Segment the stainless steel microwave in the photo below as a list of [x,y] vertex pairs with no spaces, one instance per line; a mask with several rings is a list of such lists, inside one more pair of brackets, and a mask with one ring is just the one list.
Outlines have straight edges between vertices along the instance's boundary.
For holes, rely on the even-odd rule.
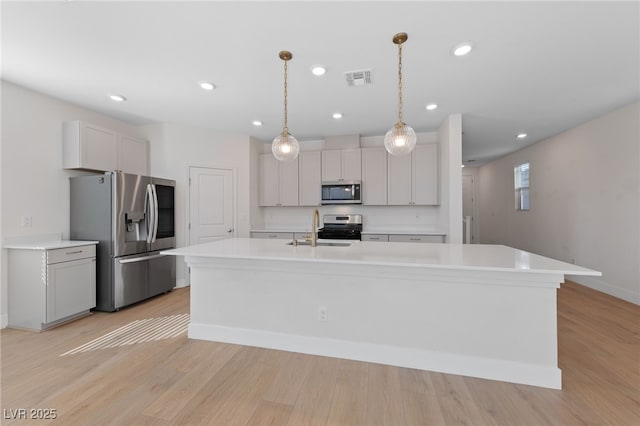
[[334,181],[330,182],[324,181],[322,184],[322,194],[321,202],[323,205],[338,204],[361,204],[361,181]]

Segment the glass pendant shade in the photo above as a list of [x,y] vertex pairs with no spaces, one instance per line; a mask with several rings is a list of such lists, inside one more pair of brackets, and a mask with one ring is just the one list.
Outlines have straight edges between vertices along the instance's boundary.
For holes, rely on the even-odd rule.
[[293,135],[283,132],[274,139],[272,143],[272,152],[275,158],[280,161],[290,161],[296,159],[299,153],[299,143]]
[[414,148],[416,144],[416,135],[414,130],[409,126],[402,122],[394,124],[394,127],[387,132],[384,139],[384,144],[388,153],[395,156],[403,156],[409,154]]

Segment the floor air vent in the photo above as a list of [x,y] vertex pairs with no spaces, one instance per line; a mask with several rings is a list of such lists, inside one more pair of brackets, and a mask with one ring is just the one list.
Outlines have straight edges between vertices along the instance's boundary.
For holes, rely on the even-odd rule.
[[363,70],[347,72],[345,74],[346,80],[348,86],[363,86],[372,84],[372,70],[368,69],[369,70]]

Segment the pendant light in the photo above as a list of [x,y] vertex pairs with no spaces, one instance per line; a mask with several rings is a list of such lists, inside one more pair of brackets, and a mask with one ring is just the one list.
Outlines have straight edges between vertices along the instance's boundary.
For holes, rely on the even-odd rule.
[[287,87],[287,62],[293,58],[291,52],[285,51],[279,52],[279,56],[284,62],[284,123],[282,133],[273,140],[272,147],[272,152],[275,158],[280,161],[290,161],[297,158],[299,151],[299,144],[295,137],[288,132]]
[[385,134],[384,143],[386,149],[391,155],[398,156],[402,156],[410,153],[416,145],[416,135],[414,130],[402,121],[402,107],[403,103],[402,92],[402,45],[408,38],[407,33],[398,33],[392,39],[393,43],[398,45],[398,91],[399,97],[398,122]]

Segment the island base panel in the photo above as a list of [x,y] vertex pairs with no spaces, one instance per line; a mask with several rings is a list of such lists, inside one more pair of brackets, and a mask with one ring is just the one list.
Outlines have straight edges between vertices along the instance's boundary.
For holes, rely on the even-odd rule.
[[188,337],[193,338],[386,364],[561,389],[561,371],[557,367],[556,292],[562,277],[552,274],[520,274],[517,281],[511,274],[483,271],[413,270],[347,265],[331,265],[308,262],[291,262],[187,258],[191,271],[191,321]]

